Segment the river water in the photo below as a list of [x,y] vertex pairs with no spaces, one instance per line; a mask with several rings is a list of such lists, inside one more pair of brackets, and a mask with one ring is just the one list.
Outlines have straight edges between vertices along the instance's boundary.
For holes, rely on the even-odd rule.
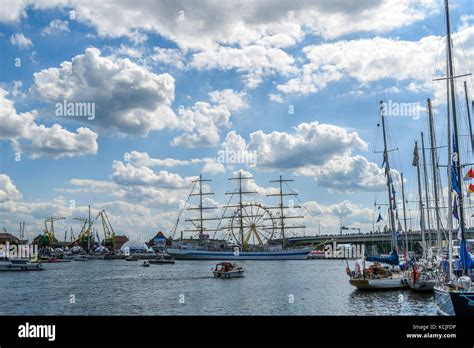
[[130,262],[123,260],[91,260],[86,262],[56,263],[44,264],[45,272],[0,272],[0,315],[436,315],[432,294],[417,294],[407,290],[363,293],[357,290],[349,284],[344,265],[340,260],[269,261],[242,261],[238,263],[246,269],[245,277],[226,280],[213,278],[212,273],[216,261],[178,261],[173,265],[151,265],[147,268],[141,267],[142,261]]

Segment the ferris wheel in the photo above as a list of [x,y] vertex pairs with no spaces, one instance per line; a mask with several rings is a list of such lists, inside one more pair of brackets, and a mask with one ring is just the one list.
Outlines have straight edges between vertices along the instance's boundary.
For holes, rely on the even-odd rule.
[[231,239],[238,244],[246,246],[251,245],[258,245],[262,246],[268,243],[273,238],[275,230],[275,223],[271,212],[269,209],[258,203],[244,203],[241,208],[236,209],[230,217],[230,220],[228,228]]

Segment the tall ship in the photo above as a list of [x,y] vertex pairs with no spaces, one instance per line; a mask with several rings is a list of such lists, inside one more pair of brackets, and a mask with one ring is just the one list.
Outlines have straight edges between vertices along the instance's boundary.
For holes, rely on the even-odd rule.
[[[180,212],[173,231],[173,239],[172,246],[167,249],[167,253],[176,259],[203,260],[305,260],[312,249],[308,247],[295,248],[288,245],[287,236],[289,230],[305,229],[304,225],[295,225],[288,222],[303,218],[303,216],[286,214],[288,210],[294,210],[301,207],[291,204],[285,205],[284,198],[288,196],[297,196],[296,192],[285,192],[282,186],[293,180],[280,178],[269,182],[278,184],[278,190],[265,196],[280,198],[275,206],[268,206],[264,204],[246,199],[250,195],[258,193],[251,189],[249,184],[253,177],[243,175],[240,171],[237,176],[228,180],[237,183],[237,189],[226,193],[229,197],[228,203],[222,207],[222,213],[221,217],[208,216],[208,212],[219,210],[218,206],[204,206],[204,197],[215,194],[204,184],[211,181],[200,177],[193,182],[193,188]],[[174,238],[178,228],[183,211],[191,211],[199,213],[195,217],[184,220],[191,228],[181,229],[179,239]],[[199,201],[195,204],[187,204],[197,197]],[[206,226],[214,221],[215,227]],[[185,238],[185,234],[191,233],[190,237]]]

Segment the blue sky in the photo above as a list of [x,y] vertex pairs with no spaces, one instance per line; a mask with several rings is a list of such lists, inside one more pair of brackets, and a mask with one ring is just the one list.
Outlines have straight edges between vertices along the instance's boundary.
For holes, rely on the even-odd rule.
[[[280,1],[267,4],[246,1],[219,4],[203,1],[199,7],[190,1],[178,1],[170,5],[115,1],[112,7],[73,0],[59,3],[3,2],[0,6],[1,91],[0,140],[0,226],[16,233],[18,222],[26,221],[33,236],[41,232],[44,218],[54,214],[68,217],[58,229],[77,228],[71,217],[83,215],[90,203],[95,211],[106,208],[117,231],[145,241],[159,229],[169,234],[179,211],[179,204],[190,190],[193,177],[201,173],[211,179],[215,196],[210,204],[225,203],[224,192],[232,190],[227,179],[240,169],[253,174],[262,201],[272,180],[281,174],[296,180],[293,184],[306,208],[306,234],[315,234],[318,219],[323,233],[338,233],[339,217],[345,225],[371,230],[373,214],[378,214],[374,201],[386,203],[381,156],[373,151],[382,149],[377,103],[383,99],[398,103],[420,103],[419,120],[409,115],[388,118],[391,148],[399,147],[391,156],[394,177],[404,172],[408,197],[416,199],[416,177],[411,162],[414,141],[422,130],[427,133],[426,98],[434,99],[437,145],[446,145],[445,84],[431,82],[432,76],[444,74],[444,11],[441,1],[371,1],[341,5],[337,2],[321,1],[317,3]],[[472,72],[474,57],[474,14],[472,1],[450,1],[457,74]],[[96,118],[55,116],[55,104],[62,101],[94,103],[97,111]],[[257,167],[242,163],[223,163],[216,159],[219,151],[257,155]],[[465,115],[464,98],[459,81],[460,114]],[[195,159],[194,163],[165,164],[164,159],[187,161]],[[471,92],[474,87],[472,77],[466,77]],[[440,162],[445,161],[445,149],[440,149]],[[21,59],[21,67],[14,66],[16,58]],[[472,158],[465,148],[465,162]],[[123,157],[133,152],[132,161]]]

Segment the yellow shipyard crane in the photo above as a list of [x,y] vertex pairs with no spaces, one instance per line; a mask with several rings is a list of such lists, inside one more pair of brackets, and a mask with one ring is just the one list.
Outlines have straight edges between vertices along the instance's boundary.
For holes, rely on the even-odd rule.
[[[57,221],[67,219],[64,217],[60,217],[52,216],[50,217],[45,219],[44,224],[45,224],[45,228],[43,236],[41,238],[40,243],[43,245],[51,245],[56,242],[54,227],[54,222]],[[49,229],[48,226],[48,222],[49,224]]]
[[82,248],[88,251],[91,247],[93,242],[93,237],[92,228],[93,222],[91,221],[90,214],[90,205],[89,207],[89,213],[87,218],[81,218],[83,217],[75,218],[73,219],[84,223],[83,224],[81,230],[78,236],[79,243]]
[[113,228],[111,224],[105,209],[104,209],[100,211],[96,217],[96,221],[99,217],[101,217],[104,235],[103,244],[104,246],[113,252],[114,250],[115,252],[115,233]]

